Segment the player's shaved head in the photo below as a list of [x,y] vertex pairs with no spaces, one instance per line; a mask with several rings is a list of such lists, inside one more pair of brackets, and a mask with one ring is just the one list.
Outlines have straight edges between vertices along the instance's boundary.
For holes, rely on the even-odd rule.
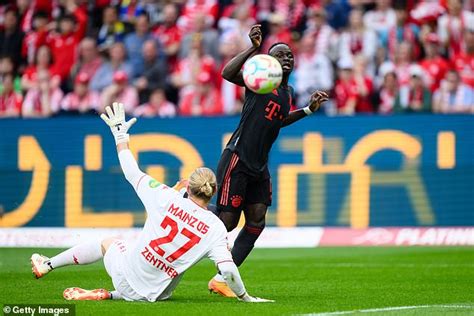
[[272,52],[276,50],[277,48],[280,49],[289,49],[291,52],[291,49],[287,43],[281,42],[277,42],[270,46],[270,48],[268,50],[268,54],[272,55]]

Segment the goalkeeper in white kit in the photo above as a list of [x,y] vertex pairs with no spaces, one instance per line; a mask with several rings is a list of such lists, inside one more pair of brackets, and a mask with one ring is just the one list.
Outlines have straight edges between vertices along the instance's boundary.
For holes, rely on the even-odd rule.
[[111,129],[115,140],[121,167],[126,178],[131,184],[147,210],[147,220],[136,241],[129,242],[115,238],[110,238],[79,244],[51,258],[36,254],[31,257],[32,270],[37,279],[62,266],[90,264],[103,258],[105,267],[113,282],[114,290],[109,291],[105,289],[86,290],[77,287],[65,289],[63,295],[66,300],[90,300],[123,299],[129,301],[147,301],[152,302],[169,298],[181,279],[185,271],[205,257],[212,259],[239,300],[247,302],[272,302],[268,300],[250,296],[247,292],[227,245],[227,231],[221,221],[211,212],[207,210],[208,203],[216,191],[216,177],[209,168],[196,168],[189,178],[187,188],[188,198],[184,198],[183,194],[155,180],[140,170],[129,148],[129,139],[128,130],[136,121],[135,117],[126,122],[122,103],[113,103],[113,111],[109,106],[101,117]]

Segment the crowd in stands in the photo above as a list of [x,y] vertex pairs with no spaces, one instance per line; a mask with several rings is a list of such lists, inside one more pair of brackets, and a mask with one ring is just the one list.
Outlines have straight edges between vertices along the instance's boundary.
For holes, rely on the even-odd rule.
[[322,90],[330,92],[331,98],[320,112],[330,115],[352,115],[356,113],[474,113],[474,17],[472,1],[452,0],[254,0],[192,0],[188,1],[130,0],[0,0],[0,117],[43,117],[84,114],[100,112],[113,101],[123,102],[127,113],[134,116],[153,117],[235,115],[240,113],[244,95],[243,89],[222,79],[220,73],[224,65],[240,51],[251,45],[247,32],[253,24],[260,23],[264,34],[261,51],[265,52],[275,42],[287,42],[295,54],[295,69],[290,78],[296,94],[295,108],[305,106],[313,91]]

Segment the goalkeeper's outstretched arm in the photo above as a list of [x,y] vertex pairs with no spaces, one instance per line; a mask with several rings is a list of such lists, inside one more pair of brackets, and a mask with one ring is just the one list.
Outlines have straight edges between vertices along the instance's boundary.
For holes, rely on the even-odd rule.
[[122,170],[128,182],[135,188],[136,188],[140,180],[145,174],[139,169],[138,165],[129,148],[129,136],[128,131],[131,126],[136,122],[136,118],[133,118],[128,121],[125,121],[125,114],[123,104],[115,102],[112,105],[113,109],[108,105],[105,110],[107,114],[102,114],[101,117],[110,128],[115,140],[119,159]]

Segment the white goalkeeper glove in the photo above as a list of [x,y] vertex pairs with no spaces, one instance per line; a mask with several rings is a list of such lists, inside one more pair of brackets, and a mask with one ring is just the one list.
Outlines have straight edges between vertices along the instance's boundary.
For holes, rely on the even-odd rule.
[[100,115],[101,119],[109,126],[114,137],[116,145],[129,142],[129,134],[127,133],[129,129],[137,120],[136,118],[132,118],[127,123],[125,120],[125,113],[123,104],[115,101],[112,105],[113,111],[109,105],[105,108],[107,115],[104,113]]
[[237,298],[240,301],[252,303],[260,303],[275,302],[274,300],[270,300],[257,297],[255,297],[251,296],[246,293],[242,296]]

